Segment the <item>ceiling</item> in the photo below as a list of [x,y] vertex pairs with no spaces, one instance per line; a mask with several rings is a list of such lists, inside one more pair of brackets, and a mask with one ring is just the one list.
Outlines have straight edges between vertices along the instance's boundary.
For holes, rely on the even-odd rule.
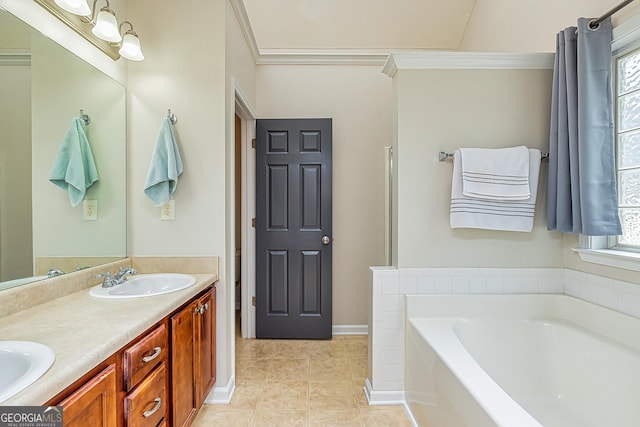
[[300,49],[349,50],[384,49],[439,49],[454,50],[459,48],[476,0],[268,0],[243,0],[258,47],[261,51],[280,49],[293,50]]
[[[308,59],[328,52],[340,55],[347,53],[361,54],[368,52],[372,54],[403,50],[471,50],[525,52],[552,52],[555,48],[555,34],[560,30],[575,23],[579,16],[597,17],[618,4],[622,0],[232,0],[237,12],[240,8],[246,21],[244,29],[249,29],[254,51],[260,52],[258,62],[268,57],[306,54]],[[633,11],[640,10],[640,0],[613,16],[614,25]]]

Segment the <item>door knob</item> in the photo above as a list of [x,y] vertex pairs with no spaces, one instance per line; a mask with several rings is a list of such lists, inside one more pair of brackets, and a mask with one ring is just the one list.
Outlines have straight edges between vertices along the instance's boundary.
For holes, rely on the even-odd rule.
[[331,239],[327,236],[323,236],[322,238],[322,242],[324,245],[328,245],[330,243]]

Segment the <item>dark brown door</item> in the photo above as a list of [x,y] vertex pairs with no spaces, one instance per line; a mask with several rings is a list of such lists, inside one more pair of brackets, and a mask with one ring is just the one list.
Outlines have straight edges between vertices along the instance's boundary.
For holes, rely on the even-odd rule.
[[331,197],[332,119],[264,119],[256,121],[256,337],[264,338],[330,339],[332,326],[331,243],[332,238]]

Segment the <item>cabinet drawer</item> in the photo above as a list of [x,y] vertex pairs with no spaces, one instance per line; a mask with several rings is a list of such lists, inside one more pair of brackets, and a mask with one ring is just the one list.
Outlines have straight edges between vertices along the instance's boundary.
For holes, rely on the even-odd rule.
[[157,426],[166,415],[167,411],[168,392],[166,386],[167,380],[166,365],[162,363],[130,393],[125,397],[124,408],[125,420],[127,427]]
[[141,340],[124,351],[123,357],[124,373],[125,390],[129,391],[135,387],[152,369],[167,358],[167,329],[164,323],[163,323]]

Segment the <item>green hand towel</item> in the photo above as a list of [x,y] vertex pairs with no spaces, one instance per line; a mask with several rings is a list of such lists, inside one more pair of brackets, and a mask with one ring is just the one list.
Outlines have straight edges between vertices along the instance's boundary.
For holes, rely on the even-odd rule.
[[165,117],[162,122],[153,153],[144,187],[144,192],[154,204],[156,206],[160,206],[168,201],[175,190],[178,182],[178,178],[183,171],[183,167],[180,154],[169,118]]
[[99,178],[93,156],[85,131],[85,123],[83,119],[76,117],[72,121],[65,134],[52,168],[49,179],[53,184],[67,191],[70,202],[73,207],[77,206],[84,198],[87,190],[92,185],[99,180]]

